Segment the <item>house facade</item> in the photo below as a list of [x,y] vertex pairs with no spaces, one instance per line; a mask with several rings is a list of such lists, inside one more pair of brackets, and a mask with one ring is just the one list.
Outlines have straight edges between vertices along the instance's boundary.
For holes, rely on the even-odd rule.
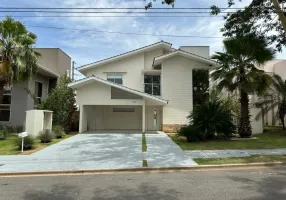
[[177,49],[172,48],[171,44],[163,41],[145,47],[83,66],[77,69],[86,76],[86,78],[73,83],[68,86],[76,90],[77,96],[77,103],[80,108],[80,122],[79,132],[108,131],[115,130],[142,131],[154,131],[175,132],[182,126],[188,124],[187,117],[193,109],[193,70],[208,70],[217,63],[209,59],[209,47],[196,47],[188,46]]
[[7,86],[5,89],[3,102],[0,106],[0,124],[4,125],[13,126],[25,126],[26,111],[34,109],[35,105],[34,99],[28,94],[27,90],[28,90],[35,94],[40,101],[46,98],[49,92],[56,86],[58,77],[64,74],[70,73],[71,63],[71,58],[65,53],[61,49],[55,48],[35,48],[35,51],[41,53],[41,57],[38,60],[38,71],[36,75],[29,81],[22,82],[13,84],[12,86]]

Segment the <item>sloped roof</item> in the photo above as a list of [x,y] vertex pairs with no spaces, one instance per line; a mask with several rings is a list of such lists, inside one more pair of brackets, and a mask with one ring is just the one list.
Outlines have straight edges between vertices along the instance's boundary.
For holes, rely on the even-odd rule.
[[160,47],[160,46],[168,48],[171,48],[172,44],[163,41],[156,43],[144,47],[127,52],[122,54],[105,59],[95,62],[82,66],[76,69],[80,72],[83,72],[88,69],[95,67],[112,62],[129,56],[135,55],[139,53]]
[[93,82],[99,82],[112,87],[123,90],[124,91],[129,92],[136,95],[140,96],[157,101],[162,102],[160,103],[168,104],[168,101],[164,99],[148,94],[131,88],[121,85],[105,80],[95,76],[90,76],[92,77],[85,78],[75,82],[69,84],[68,86],[71,88],[75,89],[77,88]]
[[176,50],[176,51],[163,55],[159,56],[154,58],[153,66],[160,64],[162,61],[179,55],[187,58],[197,60],[203,62],[212,66],[217,64],[216,62],[212,60],[198,55],[181,50]]

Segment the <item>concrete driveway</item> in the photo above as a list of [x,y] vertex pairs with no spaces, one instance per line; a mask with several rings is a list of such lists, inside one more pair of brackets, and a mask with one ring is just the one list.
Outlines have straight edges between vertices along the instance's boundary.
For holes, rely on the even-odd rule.
[[131,168],[135,168],[142,167],[142,162],[143,158],[142,151],[142,138],[141,134],[79,134],[47,148],[28,156],[0,156],[0,171],[4,172],[23,171],[36,171],[59,170],[97,169],[108,169]]

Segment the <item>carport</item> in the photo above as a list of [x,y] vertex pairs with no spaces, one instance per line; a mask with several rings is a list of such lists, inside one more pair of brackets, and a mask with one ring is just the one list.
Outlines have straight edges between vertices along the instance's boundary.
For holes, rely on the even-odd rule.
[[77,103],[80,107],[80,119],[79,132],[95,133],[98,132],[104,133],[113,132],[136,132],[157,131],[162,129],[162,118],[163,106],[167,104],[168,101],[137,90],[132,89],[94,76],[76,82],[69,85],[71,88],[76,89],[77,95]]

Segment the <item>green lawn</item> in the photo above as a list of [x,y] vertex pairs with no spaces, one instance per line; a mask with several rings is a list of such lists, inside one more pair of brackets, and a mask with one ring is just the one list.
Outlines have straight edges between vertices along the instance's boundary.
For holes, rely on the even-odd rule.
[[170,138],[184,150],[212,150],[235,149],[265,149],[282,148],[286,148],[286,132],[279,129],[268,128],[266,132],[262,134],[254,135],[253,136],[259,138],[255,140],[233,141],[229,141],[221,140],[211,141],[199,142],[189,143],[182,137],[178,137],[175,135],[169,135]]
[[21,154],[28,155],[40,150],[46,147],[57,143],[70,137],[74,135],[75,134],[68,134],[63,137],[65,138],[57,139],[53,139],[51,143],[44,144],[39,141],[40,140],[35,140],[34,148],[30,150],[25,151],[22,153],[17,146],[14,145],[14,140],[19,136],[15,135],[11,135],[5,140],[0,140],[0,155],[14,155]]
[[286,162],[286,156],[284,155],[280,155],[282,156],[251,156],[247,157],[231,158],[214,158],[204,159],[200,158],[194,159],[199,165],[210,165],[229,164],[236,164],[251,163],[270,162]]
[[147,148],[146,139],[145,133],[142,133],[142,152],[147,152]]

